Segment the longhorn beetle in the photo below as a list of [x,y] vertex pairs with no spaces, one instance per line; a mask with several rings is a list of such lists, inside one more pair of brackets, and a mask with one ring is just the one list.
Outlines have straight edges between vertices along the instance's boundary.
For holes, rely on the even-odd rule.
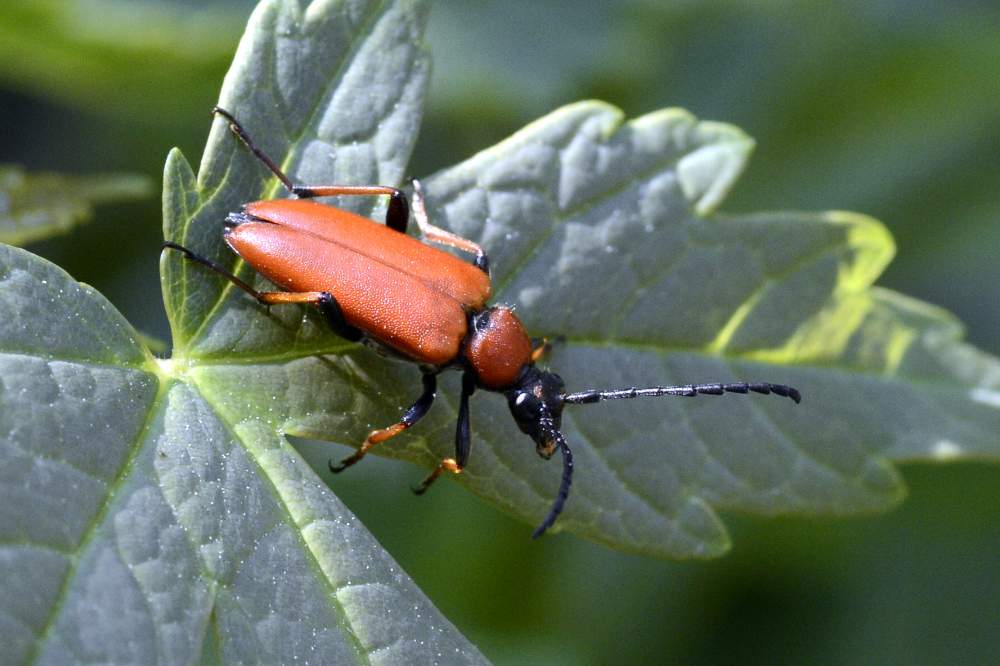
[[[350,341],[366,341],[419,365],[424,391],[397,423],[371,432],[352,455],[329,467],[336,474],[362,459],[369,450],[416,424],[429,410],[435,397],[438,373],[453,368],[463,372],[453,458],[444,458],[413,491],[421,495],[444,472],[461,473],[468,460],[471,446],[469,400],[477,387],[504,394],[517,427],[535,441],[537,454],[547,460],[559,449],[563,460],[562,482],[551,508],[532,536],[541,536],[561,514],[569,493],[573,474],[573,454],[559,427],[564,406],[649,396],[739,393],[773,393],[800,402],[798,389],[768,382],[713,383],[567,392],[560,376],[536,366],[549,342],[530,338],[510,306],[486,305],[491,293],[488,256],[479,245],[429,223],[419,182],[413,181],[413,214],[424,240],[474,255],[472,264],[406,235],[411,206],[402,190],[385,186],[298,186],[262,151],[229,111],[215,106],[212,112],[224,118],[233,134],[263,163],[295,198],[252,202],[227,216],[222,236],[232,250],[283,291],[259,292],[215,262],[169,240],[163,244],[218,273],[263,304],[301,303],[316,306],[334,332]],[[340,195],[389,196],[384,225],[344,210],[310,201],[314,197]]]

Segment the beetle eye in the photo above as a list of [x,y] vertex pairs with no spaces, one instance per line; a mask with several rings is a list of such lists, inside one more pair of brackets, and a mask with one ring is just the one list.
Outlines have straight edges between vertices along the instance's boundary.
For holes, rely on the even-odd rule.
[[518,392],[511,403],[511,409],[516,419],[528,421],[538,419],[540,412],[540,401],[530,392]]

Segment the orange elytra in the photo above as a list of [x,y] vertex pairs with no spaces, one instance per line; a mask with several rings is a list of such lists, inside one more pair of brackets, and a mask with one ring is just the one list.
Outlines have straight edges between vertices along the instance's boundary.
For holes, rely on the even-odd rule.
[[[564,405],[651,396],[738,393],[772,393],[800,401],[800,392],[789,386],[764,382],[709,383],[566,393],[561,377],[535,365],[549,344],[543,339],[532,339],[510,306],[487,306],[491,293],[488,256],[478,244],[432,225],[427,218],[419,182],[413,181],[413,215],[425,240],[476,255],[471,264],[406,234],[411,207],[404,192],[388,186],[296,186],[256,144],[230,113],[217,107],[212,111],[225,119],[238,139],[269,169],[295,198],[252,202],[225,218],[224,238],[231,249],[281,290],[261,293],[217,264],[172,241],[163,244],[219,273],[263,304],[300,303],[316,306],[335,332],[350,341],[368,341],[420,366],[424,391],[396,424],[372,431],[352,455],[329,468],[337,473],[360,460],[372,447],[410,428],[428,412],[436,395],[437,375],[448,368],[463,372],[453,459],[445,457],[414,491],[422,494],[444,470],[459,474],[467,465],[471,444],[469,400],[477,387],[504,394],[517,427],[535,441],[537,453],[548,460],[558,448],[563,458],[563,474],[557,497],[533,536],[538,538],[561,515],[572,483],[573,455],[560,426]],[[347,211],[307,200],[313,197],[339,195],[390,196],[384,225]]]

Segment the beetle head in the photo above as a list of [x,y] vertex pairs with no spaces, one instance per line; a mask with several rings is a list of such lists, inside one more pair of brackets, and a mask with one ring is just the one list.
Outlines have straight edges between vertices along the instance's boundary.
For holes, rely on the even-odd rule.
[[569,493],[573,474],[573,458],[572,453],[561,431],[561,415],[564,404],[564,383],[558,375],[540,370],[533,365],[527,365],[523,370],[514,387],[505,392],[511,412],[520,430],[530,436],[536,442],[536,451],[547,460],[558,450],[563,454],[563,473],[558,495],[544,520],[533,533],[533,539],[541,536],[556,520],[562,511]]
[[535,441],[538,454],[548,460],[559,447],[559,432],[563,407],[564,382],[557,374],[546,372],[531,365],[525,367],[515,386],[505,392],[511,413],[520,430],[531,437]]

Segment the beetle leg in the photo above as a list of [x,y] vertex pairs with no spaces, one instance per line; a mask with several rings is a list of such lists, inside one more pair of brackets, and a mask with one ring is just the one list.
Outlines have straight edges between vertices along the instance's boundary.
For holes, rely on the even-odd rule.
[[332,331],[339,336],[351,342],[356,342],[362,339],[364,333],[359,329],[347,323],[342,310],[338,302],[332,294],[328,292],[321,292],[317,307],[326,320]]
[[564,344],[566,339],[564,335],[559,335],[553,338],[545,337],[535,337],[531,338],[532,347],[531,362],[534,363],[538,361],[558,344]]
[[426,373],[423,376],[423,392],[417,400],[404,414],[399,422],[386,428],[372,431],[364,441],[353,454],[345,458],[337,465],[330,461],[329,466],[331,472],[338,473],[359,461],[374,446],[395,436],[415,424],[426,415],[434,401],[436,394],[436,374]]
[[445,471],[460,473],[467,464],[471,446],[471,439],[469,405],[469,399],[475,390],[475,376],[470,372],[466,372],[463,377],[455,439],[456,454],[454,458],[443,458],[431,473],[417,486],[412,488],[413,492],[418,495],[423,494],[438,477]]
[[351,342],[358,342],[364,335],[361,330],[348,324],[336,299],[330,292],[320,291],[318,292],[260,292],[256,294],[256,299],[264,305],[286,304],[291,303],[313,305],[320,311],[335,334]]
[[457,474],[461,473],[462,469],[454,459],[450,458],[443,458],[437,466],[419,485],[412,488],[413,492],[417,495],[422,495],[439,476],[443,471],[449,471]]
[[409,215],[409,205],[405,194],[399,189],[386,186],[316,186],[296,185],[267,154],[257,147],[247,131],[239,123],[232,114],[220,107],[213,107],[213,113],[221,116],[227,121],[232,132],[279,180],[289,192],[303,198],[346,195],[355,196],[371,196],[388,195],[390,199],[387,210],[385,224],[391,228],[402,233],[406,231]]
[[534,363],[540,360],[552,347],[552,341],[546,337],[539,338],[532,338],[531,341],[532,345],[531,362]]
[[475,255],[474,264],[489,276],[489,259],[482,247],[475,243],[458,235],[440,228],[430,223],[426,210],[422,188],[418,180],[412,180],[414,190],[413,199],[413,215],[424,238],[428,241],[455,248],[468,253]]

